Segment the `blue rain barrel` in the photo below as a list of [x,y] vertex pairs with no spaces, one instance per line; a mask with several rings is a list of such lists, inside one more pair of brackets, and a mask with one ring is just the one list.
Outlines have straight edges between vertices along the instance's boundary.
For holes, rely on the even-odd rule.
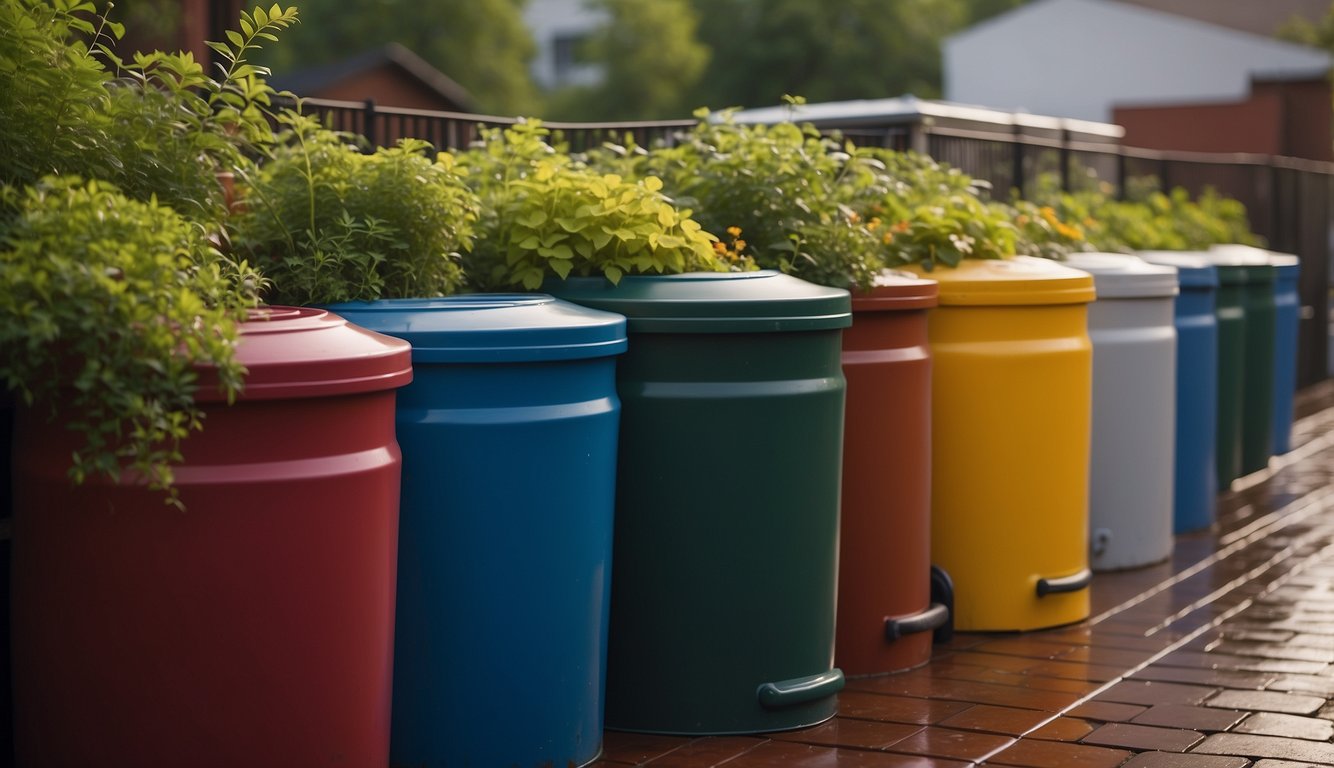
[[1174,321],[1178,336],[1177,357],[1176,446],[1174,496],[1174,533],[1181,533],[1207,528],[1214,522],[1217,486],[1216,443],[1218,396],[1218,324],[1215,312],[1216,293],[1219,283],[1216,268],[1203,255],[1186,252],[1147,251],[1137,255],[1151,263],[1173,266],[1178,269],[1180,291],[1175,300]]
[[415,380],[398,394],[397,427],[403,462],[390,763],[407,766],[578,766],[596,760],[601,748],[614,490],[620,405],[615,388],[615,356],[626,349],[625,319],[617,314],[584,308],[541,294],[480,294],[431,299],[343,303],[329,308],[352,322],[411,342]]

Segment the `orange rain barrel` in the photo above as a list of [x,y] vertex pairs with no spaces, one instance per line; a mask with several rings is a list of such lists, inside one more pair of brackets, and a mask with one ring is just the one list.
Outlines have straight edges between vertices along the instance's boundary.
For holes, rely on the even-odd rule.
[[933,370],[932,405],[932,561],[947,571],[954,583],[954,628],[960,630],[1024,630],[1077,622],[1089,614],[1088,505],[1092,393],[1092,346],[1086,329],[1088,305],[1095,296],[1091,275],[1045,259],[1018,257],[1001,260],[966,260],[957,268],[937,268],[928,275],[939,282],[939,305],[928,318]]
[[400,463],[395,433],[395,389],[411,381],[410,344],[355,327],[325,310],[271,307],[242,324],[237,356],[249,371],[244,394],[232,405],[225,404],[203,370],[197,395],[206,415],[204,429],[186,439],[176,481],[185,510],[165,505],[162,495],[128,478],[118,485],[95,476],[75,487],[65,477],[74,435],[26,409],[18,409],[14,482],[13,642],[16,746],[19,765],[152,768],[381,767],[388,764]]
[[930,567],[930,426],[931,366],[927,332],[927,311],[937,304],[937,282],[898,272],[885,272],[870,291],[852,294],[853,324],[843,332],[842,367],[847,381],[835,662],[846,674],[872,674],[908,669],[928,662],[934,630],[947,624],[949,608],[943,603],[933,603]]

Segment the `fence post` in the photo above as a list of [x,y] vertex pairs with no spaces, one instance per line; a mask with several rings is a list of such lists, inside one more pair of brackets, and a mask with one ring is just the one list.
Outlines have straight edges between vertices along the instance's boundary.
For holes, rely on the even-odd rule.
[[1061,190],[1066,193],[1071,192],[1070,174],[1071,152],[1069,145],[1070,143],[1070,131],[1067,129],[1061,129],[1061,142],[1058,151],[1058,156]]
[[367,151],[373,152],[375,147],[379,146],[375,122],[375,119],[377,114],[374,99],[366,99],[364,103],[364,135],[369,146]]
[[1016,124],[1013,128],[1012,159],[1012,187],[1017,195],[1021,199],[1025,198],[1024,150],[1025,146],[1020,135],[1021,127]]
[[1116,199],[1123,202],[1126,198],[1127,162],[1124,149],[1118,143],[1116,155]]

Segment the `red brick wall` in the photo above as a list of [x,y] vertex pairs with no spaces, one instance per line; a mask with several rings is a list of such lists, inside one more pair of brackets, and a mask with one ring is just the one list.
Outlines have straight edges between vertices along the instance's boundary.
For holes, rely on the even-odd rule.
[[1334,147],[1331,136],[1331,89],[1326,81],[1264,82],[1254,84],[1250,98],[1243,102],[1163,106],[1115,107],[1112,121],[1125,127],[1124,145],[1151,149],[1213,152],[1244,152],[1292,156],[1320,160],[1334,160]]

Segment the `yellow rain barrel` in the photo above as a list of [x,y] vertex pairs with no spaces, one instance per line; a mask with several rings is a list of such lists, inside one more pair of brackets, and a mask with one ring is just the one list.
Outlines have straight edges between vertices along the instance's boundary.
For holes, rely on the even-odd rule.
[[1092,276],[1049,260],[1025,257],[998,260],[965,260],[959,267],[911,270],[939,282],[939,306],[929,312],[928,333],[934,364],[932,391],[932,562],[949,573],[955,586],[955,628],[964,631],[1023,630],[1061,625],[1085,619],[1090,611],[1087,544],[1091,406],[1092,347],[1087,332],[1087,310],[1095,295]]

